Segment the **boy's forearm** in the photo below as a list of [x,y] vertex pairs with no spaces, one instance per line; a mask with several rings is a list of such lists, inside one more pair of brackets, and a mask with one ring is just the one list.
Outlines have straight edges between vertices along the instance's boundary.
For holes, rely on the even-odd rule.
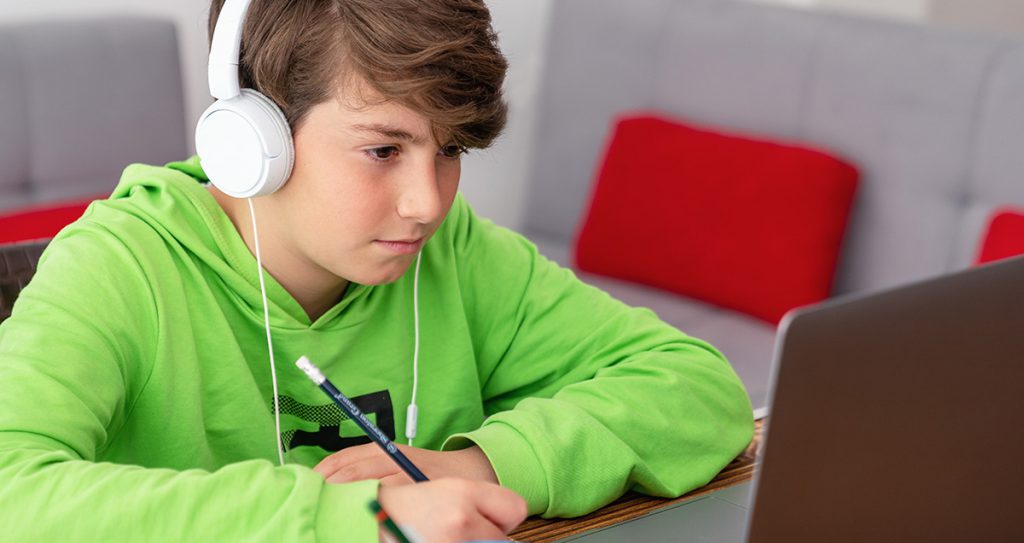
[[678,496],[707,482],[749,443],[753,430],[751,407],[741,384],[722,359],[697,347],[688,353],[648,353],[608,369],[593,380],[569,385],[549,399],[535,398],[522,400],[514,409],[493,415],[481,429],[451,440],[450,447],[466,438],[478,444],[490,457],[501,482],[527,497],[531,512],[551,516],[574,516],[585,514],[619,497],[624,491],[633,489],[660,496]]
[[376,481],[327,486],[311,469],[295,466],[279,468],[265,461],[252,461],[231,465],[212,473],[200,470],[179,471],[76,460],[65,452],[28,447],[28,442],[17,443],[18,436],[0,433],[0,522],[4,527],[3,539],[14,541],[46,541],[69,538],[81,542],[130,540],[147,541],[376,541],[376,527],[365,505],[376,493]]

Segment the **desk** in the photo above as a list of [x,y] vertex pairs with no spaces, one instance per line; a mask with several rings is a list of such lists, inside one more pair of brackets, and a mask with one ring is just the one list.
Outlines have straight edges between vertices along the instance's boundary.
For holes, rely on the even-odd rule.
[[642,516],[660,508],[750,480],[752,477],[762,438],[764,419],[755,422],[754,438],[746,450],[721,471],[710,483],[675,499],[657,498],[630,492],[618,500],[588,515],[572,519],[542,519],[534,517],[528,519],[509,536],[517,542],[541,543],[552,542],[587,531],[614,525]]

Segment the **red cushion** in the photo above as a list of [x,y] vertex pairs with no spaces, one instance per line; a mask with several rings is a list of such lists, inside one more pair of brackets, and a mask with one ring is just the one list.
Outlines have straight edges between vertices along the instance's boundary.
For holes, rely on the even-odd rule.
[[625,117],[616,124],[576,246],[577,265],[582,270],[655,286],[743,312],[776,324],[787,310],[828,298],[841,244],[858,178],[855,168],[820,151],[697,128],[651,116]]
[[976,261],[977,265],[1014,256],[1024,254],[1024,210],[1016,210],[1008,208],[1003,208],[995,211],[991,219]]
[[88,205],[93,199],[79,201],[48,204],[8,212],[0,216],[0,243],[8,243],[53,237],[65,226],[74,221],[81,216]]

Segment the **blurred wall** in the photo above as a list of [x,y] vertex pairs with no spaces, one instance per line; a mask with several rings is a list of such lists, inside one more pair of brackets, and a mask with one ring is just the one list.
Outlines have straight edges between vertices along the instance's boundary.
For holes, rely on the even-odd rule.
[[1024,36],[1024,0],[748,0],[753,2],[811,9],[816,9],[885,17],[938,25],[979,32]]
[[1001,33],[1020,37],[1024,37],[1024,0],[931,0],[931,8],[929,19],[938,24],[967,29]]
[[814,7],[832,10],[861,13],[888,17],[908,20],[923,21],[929,13],[929,0],[818,0],[814,3]]

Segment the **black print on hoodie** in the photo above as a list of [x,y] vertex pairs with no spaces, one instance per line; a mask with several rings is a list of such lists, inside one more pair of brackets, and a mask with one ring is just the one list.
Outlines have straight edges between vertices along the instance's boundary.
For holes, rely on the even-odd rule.
[[[350,419],[335,404],[307,405],[288,396],[279,395],[280,413],[295,416],[303,420],[319,425],[317,432],[310,432],[298,429],[287,430],[281,433],[282,444],[286,450],[301,446],[316,446],[332,452],[371,442],[354,423],[346,426],[346,432],[351,436],[342,436],[341,424]],[[391,439],[395,439],[394,413],[390,393],[386,390],[351,398],[352,402]]]

